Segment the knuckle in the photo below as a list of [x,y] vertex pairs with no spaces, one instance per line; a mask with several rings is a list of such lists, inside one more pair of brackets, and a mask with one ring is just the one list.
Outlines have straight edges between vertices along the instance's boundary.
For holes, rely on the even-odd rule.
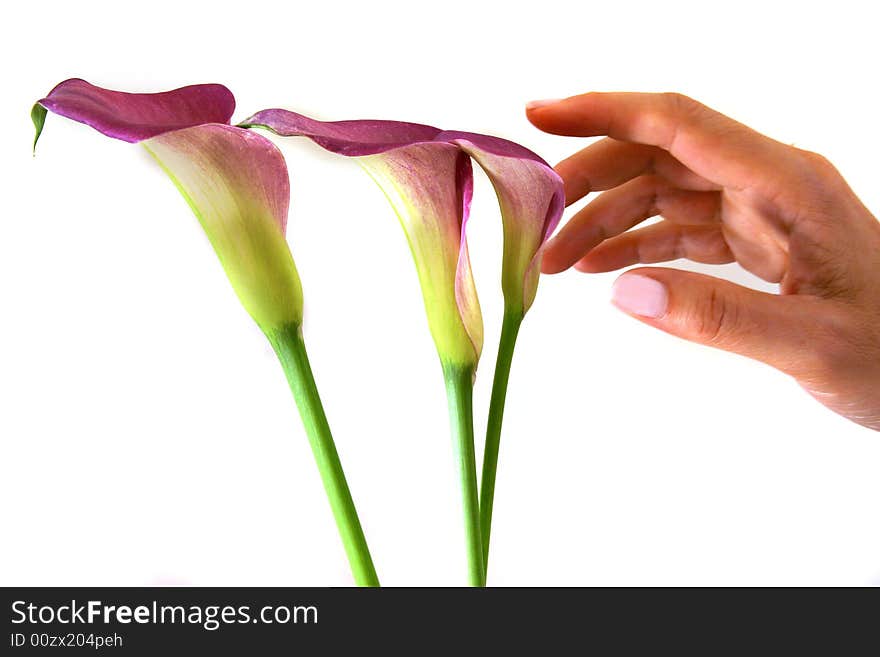
[[692,324],[697,338],[704,343],[717,346],[727,342],[736,334],[738,322],[738,315],[735,305],[725,298],[718,290],[712,289],[704,301],[697,306]]
[[692,126],[705,125],[715,119],[714,113],[701,103],[694,99],[678,92],[666,92],[661,95],[661,101],[657,110],[657,123],[661,124],[666,128],[667,134],[658,145],[665,151],[674,152],[677,141],[684,126]]
[[651,110],[643,117],[643,121],[651,127],[648,131],[662,136],[657,143],[663,150],[674,152],[679,132],[680,125],[690,121],[690,111],[688,107],[690,100],[678,92],[666,92],[659,95],[659,102],[654,102]]
[[666,103],[674,110],[679,111],[688,109],[696,105],[696,101],[682,93],[678,92],[664,92],[662,95]]
[[835,166],[824,156],[818,153],[807,150],[797,149],[799,157],[803,166],[806,170],[814,175],[820,176],[826,179],[838,176],[838,172]]
[[722,232],[712,227],[705,230],[697,230],[692,232],[689,236],[687,248],[693,247],[693,252],[705,254],[706,257],[714,261],[723,261],[733,256]]
[[816,152],[794,148],[789,180],[794,196],[788,199],[796,209],[796,216],[803,219],[810,218],[826,223],[837,223],[841,198],[846,195],[847,184],[835,166],[824,156]]
[[677,92],[664,92],[662,96],[668,110],[672,115],[677,117],[682,120],[705,120],[709,113],[707,107],[693,98],[684,94]]

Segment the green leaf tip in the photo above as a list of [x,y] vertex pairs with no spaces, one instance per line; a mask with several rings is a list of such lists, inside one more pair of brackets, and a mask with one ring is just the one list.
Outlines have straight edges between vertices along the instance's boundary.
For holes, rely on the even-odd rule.
[[33,144],[33,153],[35,154],[36,146],[42,132],[45,123],[47,112],[46,108],[36,102],[31,111],[31,116],[35,129],[35,134]]

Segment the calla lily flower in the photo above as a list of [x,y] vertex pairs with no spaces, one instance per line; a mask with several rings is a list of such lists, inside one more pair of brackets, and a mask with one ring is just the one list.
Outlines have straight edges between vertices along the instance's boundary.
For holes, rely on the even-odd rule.
[[267,139],[246,129],[228,125],[236,104],[230,91],[220,84],[193,85],[162,93],[136,94],[102,89],[77,78],[60,83],[44,98],[36,102],[31,114],[37,131],[34,146],[43,129],[48,111],[84,123],[111,138],[142,143],[172,180],[198,218],[243,306],[266,334],[279,356],[298,405],[357,583],[379,585],[314,382],[301,334],[303,302],[300,280],[285,237],[290,191],[286,164],[278,148]]
[[[419,124],[375,120],[324,122],[282,109],[268,109],[254,115],[239,125],[265,128],[281,136],[306,136],[323,148],[342,155],[356,157],[384,191],[398,215],[407,236],[419,276],[431,331],[444,367],[452,427],[460,473],[471,584],[484,585],[501,419],[513,347],[520,323],[536,297],[542,248],[560,220],[564,204],[562,181],[548,164],[530,150],[501,138],[465,132],[445,131]],[[472,403],[473,377],[482,347],[482,322],[468,256],[465,232],[472,189],[472,178],[469,158],[476,160],[490,178],[500,203],[504,232],[502,287],[505,300],[505,316],[491,408],[484,472],[483,496],[487,501],[481,511],[478,504],[473,438]]]
[[108,136],[128,142],[140,142],[151,153],[180,190],[198,218],[244,307],[265,331],[280,330],[289,325],[302,324],[302,294],[300,281],[284,235],[287,219],[290,189],[286,163],[275,145],[258,135],[228,124],[236,103],[230,91],[221,85],[194,85],[163,93],[137,94],[102,89],[77,78],[60,83],[43,99],[36,103],[32,112],[39,139],[47,110],[90,126]]

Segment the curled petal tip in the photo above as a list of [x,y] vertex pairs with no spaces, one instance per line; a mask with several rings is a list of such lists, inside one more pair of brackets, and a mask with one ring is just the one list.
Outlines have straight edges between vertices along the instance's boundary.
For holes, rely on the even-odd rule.
[[129,142],[138,142],[170,131],[208,123],[228,123],[235,108],[235,100],[229,89],[219,84],[198,84],[158,93],[133,93],[110,90],[93,85],[82,79],[74,78],[60,83],[44,98],[36,102],[44,110],[41,119],[45,122],[45,110],[88,125],[107,136]]

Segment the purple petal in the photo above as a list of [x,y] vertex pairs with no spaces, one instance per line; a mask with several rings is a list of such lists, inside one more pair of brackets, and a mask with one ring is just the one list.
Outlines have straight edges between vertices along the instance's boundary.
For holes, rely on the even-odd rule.
[[224,86],[219,84],[205,84],[188,86],[162,93],[127,93],[100,88],[80,79],[70,79],[59,84],[44,98],[37,101],[38,105],[54,113],[88,125],[108,136],[128,142],[138,142],[170,131],[208,123],[228,124],[235,107],[233,94]]
[[534,152],[519,144],[502,138],[484,134],[461,131],[442,131],[435,140],[456,143],[460,140],[469,141],[482,151],[501,156],[533,160],[548,167],[550,165]]
[[282,109],[269,109],[261,111],[239,124],[243,127],[263,127],[281,136],[306,136],[320,146],[332,152],[348,156],[365,156],[383,152],[396,148],[416,143],[433,141],[442,130],[422,124],[395,121],[375,120],[319,121],[294,112]]
[[561,179],[543,159],[524,147],[500,138],[461,132],[445,132],[437,137],[454,143],[476,160],[484,170],[494,186],[501,210],[504,232],[502,283],[506,306],[512,311],[524,314],[534,301],[540,273],[540,261],[545,243],[559,223],[564,207],[564,191]]
[[457,307],[477,358],[481,355],[483,340],[482,315],[470,261],[466,235],[466,229],[469,217],[473,193],[473,174],[470,159],[463,153],[458,156],[456,167],[456,190],[460,196],[461,210],[460,247],[455,280],[455,297]]

